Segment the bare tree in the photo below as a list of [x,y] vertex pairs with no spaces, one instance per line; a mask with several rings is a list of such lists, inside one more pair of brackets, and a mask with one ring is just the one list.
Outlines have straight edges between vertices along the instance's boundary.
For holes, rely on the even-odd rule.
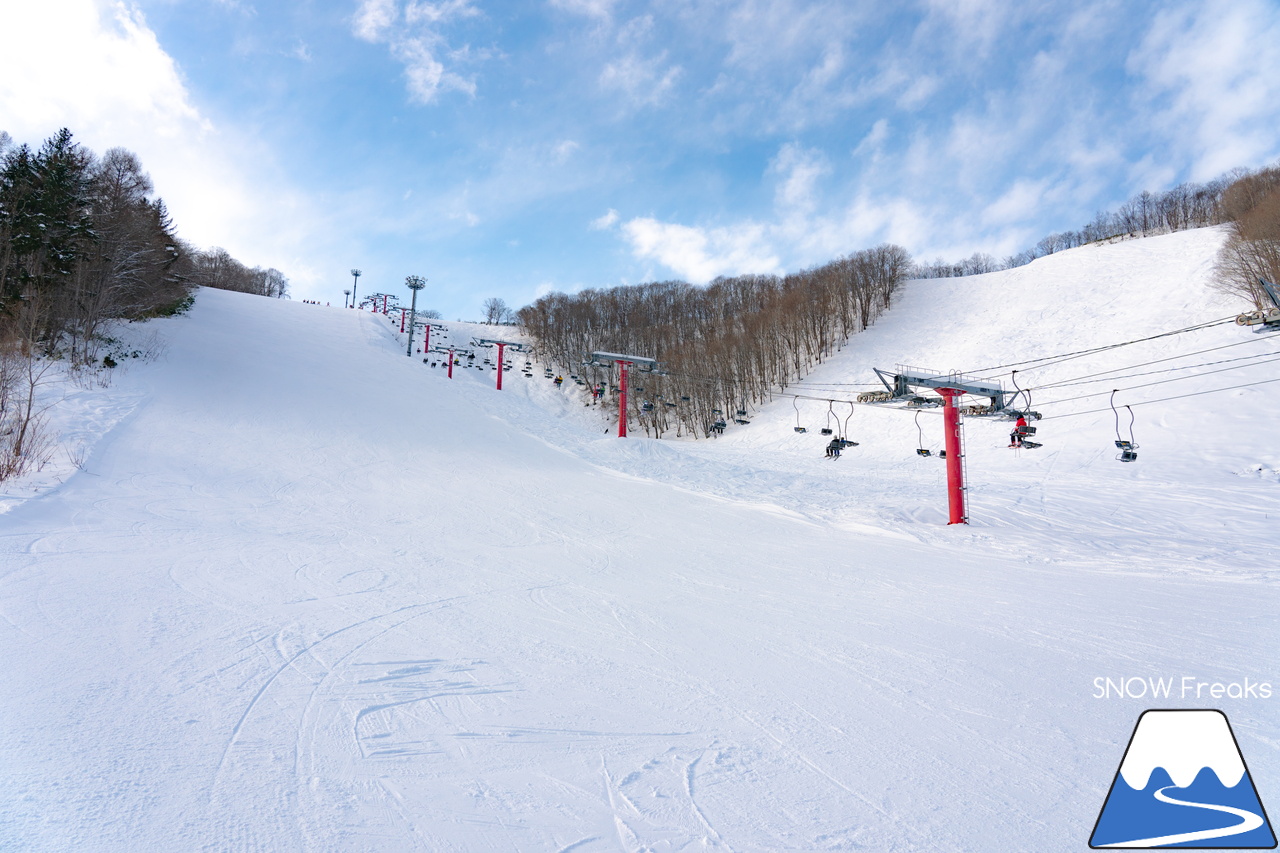
[[1220,288],[1249,300],[1258,308],[1272,307],[1259,281],[1264,278],[1273,284],[1280,282],[1280,169],[1273,169],[1239,179],[1224,193],[1224,203],[1233,217],[1228,238],[1218,256],[1216,271]]
[[502,323],[509,311],[508,307],[503,299],[496,297],[492,297],[485,300],[482,307],[484,322],[492,325]]

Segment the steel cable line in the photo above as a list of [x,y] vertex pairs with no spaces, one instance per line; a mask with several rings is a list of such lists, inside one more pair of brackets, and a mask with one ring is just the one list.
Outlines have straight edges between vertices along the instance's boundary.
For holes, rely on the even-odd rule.
[[[1121,370],[1131,369],[1170,361],[1262,341],[1274,336],[1269,334],[1217,346],[1132,364],[1110,370],[1073,377],[1068,377],[1060,381],[1032,387],[1038,389],[1090,378],[1096,376],[1101,376]],[[1014,374],[1021,371],[1014,370]]]
[[1022,370],[1032,370],[1096,353],[1171,336],[1204,329],[1235,321],[1236,314],[1230,317],[1209,321],[1180,329],[1168,331],[1145,337],[1087,349],[987,367],[966,372],[971,376],[1005,368],[1021,367],[1023,365],[1035,365]]
[[[1280,352],[1269,352],[1230,359],[1225,359],[1153,371],[1115,376],[1109,376],[1116,371],[1105,371],[1095,374],[1090,374],[1079,379],[1067,380],[1034,387],[1034,390],[1089,384],[1118,379],[1125,379],[1193,369],[1197,368],[1243,361],[1255,360],[1266,357],[1280,355]],[[1162,361],[1174,360],[1172,358],[1157,360]],[[1247,367],[1252,365],[1238,365],[1242,367]],[[1131,367],[1146,366],[1140,364]],[[1100,379],[1090,377],[1106,377]],[[1181,358],[1186,356],[1172,357]],[[1126,368],[1116,368],[1121,370]]]
[[[1128,405],[1136,406],[1171,401],[1244,388],[1267,384],[1280,381],[1280,377],[1220,388],[1150,400],[1139,401]],[[1111,412],[1111,407],[1059,415],[1046,416],[1041,420],[1049,420],[1069,418],[1102,412]]]
[[[1115,389],[1115,391],[1127,391],[1205,376],[1227,371],[1247,368],[1280,361],[1280,355],[1275,355],[1266,361],[1258,362],[1248,365],[1241,365],[1233,367],[1228,367],[1181,376]],[[1105,395],[1112,392],[1103,391],[1041,403],[1041,406],[1047,406]]]

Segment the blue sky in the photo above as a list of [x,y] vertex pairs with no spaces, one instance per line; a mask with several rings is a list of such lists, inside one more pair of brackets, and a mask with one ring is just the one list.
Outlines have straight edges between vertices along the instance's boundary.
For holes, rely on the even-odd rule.
[[676,278],[702,283],[719,274],[791,271],[889,240],[923,260],[1015,253],[1054,231],[1077,227],[1136,192],[1274,162],[1280,154],[1280,6],[1266,0],[1174,2],[935,0],[902,3],[571,0],[507,3],[478,0],[124,0],[0,0],[0,129],[33,144],[65,124],[96,151],[118,144],[138,151],[186,238],[201,246],[221,245],[248,264],[278,267],[292,280],[294,297],[340,302],[352,266],[364,269],[360,289],[402,291],[406,274],[427,276],[426,302],[449,317],[475,318],[485,297],[499,296],[517,308],[544,292]]

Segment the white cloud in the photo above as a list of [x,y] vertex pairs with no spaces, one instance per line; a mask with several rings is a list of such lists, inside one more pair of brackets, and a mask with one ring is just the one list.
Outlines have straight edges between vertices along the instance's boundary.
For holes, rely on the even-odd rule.
[[169,138],[185,133],[205,134],[212,129],[193,106],[172,59],[161,49],[139,11],[123,4],[102,4],[93,0],[72,0],[62,3],[9,3],[4,12],[6,35],[0,54],[0,115],[16,138],[48,134],[69,117],[77,120],[77,129],[128,126],[141,121],[153,121],[156,134]]
[[1176,149],[1184,150],[1194,164],[1193,177],[1207,179],[1233,167],[1268,160],[1280,153],[1276,130],[1280,123],[1280,56],[1274,48],[1280,41],[1280,8],[1266,0],[1233,0],[1229,3],[1206,0],[1159,12],[1139,48],[1130,56],[1130,69],[1144,80],[1148,88],[1144,95],[1155,121]]
[[576,141],[567,139],[559,142],[553,146],[552,151],[555,161],[560,164],[567,162],[570,157],[582,147]]
[[635,218],[623,224],[623,233],[638,258],[656,260],[691,282],[702,283],[721,275],[753,273],[771,273],[780,271],[779,259],[766,247],[765,226],[748,222],[727,227],[706,229],[662,222],[651,218]]
[[588,226],[593,230],[608,230],[619,221],[619,215],[617,211],[613,209],[609,209],[606,213],[591,222]]
[[[444,92],[457,91],[472,95],[477,91],[475,81],[445,67],[441,57],[454,61],[463,61],[474,56],[468,46],[456,49],[450,48],[441,30],[446,24],[481,15],[480,11],[467,0],[445,0],[436,4],[409,0],[402,6],[399,0],[361,0],[361,4],[352,20],[352,31],[358,38],[371,43],[387,45],[393,57],[405,67],[406,87],[412,101],[422,104],[431,104]],[[488,54],[477,54],[477,58],[486,58]]]
[[1045,193],[1048,182],[1044,180],[1019,179],[1004,193],[982,211],[981,219],[984,223],[998,226],[1018,223],[1032,217],[1038,208],[1043,206]]
[[667,52],[663,51],[653,57],[643,57],[638,53],[631,53],[606,64],[599,78],[599,83],[603,89],[622,91],[633,103],[652,106],[661,103],[672,89],[682,70],[678,65],[666,66]]
[[924,74],[915,78],[907,87],[898,98],[897,105],[903,109],[914,109],[924,104],[940,88],[940,83],[937,77],[928,74]]
[[931,14],[922,26],[937,36],[944,36],[953,50],[984,58],[1002,33],[1018,29],[1024,16],[1046,11],[1022,0],[926,0]]
[[879,155],[884,144],[888,138],[890,128],[888,120],[883,117],[875,121],[871,128],[855,148],[853,152],[855,157],[865,157],[874,158]]
[[572,13],[598,19],[608,19],[617,0],[550,0],[550,6]]
[[831,166],[824,154],[819,150],[805,149],[796,143],[788,143],[783,145],[769,166],[769,171],[780,177],[775,192],[775,204],[781,210],[791,215],[806,215],[812,213],[818,202],[818,181],[831,174]]
[[196,106],[178,68],[134,5],[104,0],[65,0],[59,3],[8,3],[4,13],[7,34],[22,33],[20,38],[6,37],[0,53],[0,123],[17,141],[37,145],[61,127],[69,127],[80,142],[100,153],[118,145],[137,153],[172,214],[179,235],[200,247],[222,246],[246,264],[277,267],[303,286],[315,272],[299,261],[309,238],[328,229],[315,211],[320,208],[280,179],[271,166],[274,157],[253,138],[211,122]]
[[395,24],[399,16],[398,0],[363,0],[353,20],[355,34],[364,41],[375,42],[382,40],[384,36]]

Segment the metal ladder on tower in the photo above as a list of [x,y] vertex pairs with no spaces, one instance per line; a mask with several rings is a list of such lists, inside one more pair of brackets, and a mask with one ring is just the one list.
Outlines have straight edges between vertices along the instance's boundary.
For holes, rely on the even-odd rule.
[[960,412],[958,420],[958,443],[964,484],[961,488],[964,494],[964,514],[963,523],[968,524],[971,510],[970,505],[970,486],[971,482],[967,468],[967,451],[964,426],[965,422],[965,415]]

